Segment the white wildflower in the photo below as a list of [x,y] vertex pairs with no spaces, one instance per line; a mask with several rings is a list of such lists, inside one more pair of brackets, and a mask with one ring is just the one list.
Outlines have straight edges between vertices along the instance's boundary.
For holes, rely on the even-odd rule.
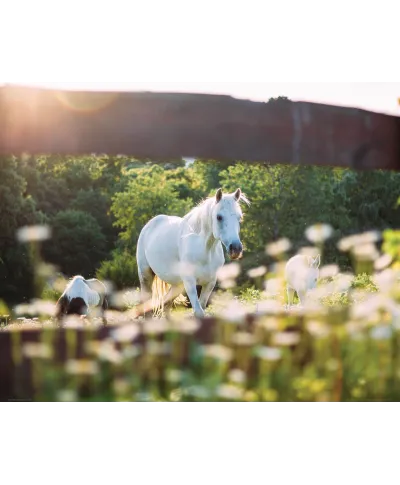
[[51,230],[49,226],[41,225],[35,226],[25,226],[17,230],[17,237],[18,241],[23,243],[30,242],[42,241],[50,239],[51,235]]
[[305,235],[309,241],[315,244],[319,244],[322,243],[328,239],[333,235],[333,229],[330,225],[324,224],[316,224],[306,229]]
[[290,242],[287,238],[283,238],[275,242],[268,244],[266,248],[266,253],[271,256],[273,257],[277,257],[285,253],[290,250],[291,246]]

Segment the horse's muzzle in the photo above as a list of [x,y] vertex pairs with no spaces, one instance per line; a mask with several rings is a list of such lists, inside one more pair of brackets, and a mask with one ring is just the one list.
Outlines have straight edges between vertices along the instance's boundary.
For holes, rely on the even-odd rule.
[[228,250],[230,259],[234,260],[238,260],[242,258],[243,254],[243,245],[239,242],[240,243],[236,243],[230,244]]

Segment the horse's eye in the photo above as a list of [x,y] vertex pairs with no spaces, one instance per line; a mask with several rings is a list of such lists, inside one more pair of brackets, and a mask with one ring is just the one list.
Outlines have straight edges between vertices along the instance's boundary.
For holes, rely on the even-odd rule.
[[220,215],[217,215],[217,219],[220,223],[223,219],[224,218]]

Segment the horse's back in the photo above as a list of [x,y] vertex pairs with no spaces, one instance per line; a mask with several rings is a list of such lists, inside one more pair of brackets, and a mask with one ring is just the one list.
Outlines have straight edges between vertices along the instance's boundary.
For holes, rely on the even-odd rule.
[[178,234],[182,220],[180,217],[163,215],[158,215],[149,221],[143,228],[139,237],[139,242],[145,242],[146,246],[153,243],[163,244],[169,241],[167,240],[175,239]]
[[105,284],[99,280],[95,278],[91,278],[93,279],[85,280],[85,281],[87,285],[88,285],[90,289],[100,294],[101,295],[105,295],[107,292],[107,288]]
[[172,216],[159,215],[149,221],[143,229],[139,237],[137,248],[137,262],[140,273],[147,265],[161,279],[167,282],[174,283],[177,279],[176,269],[179,262],[179,241],[181,230],[181,225],[182,219],[178,217]]
[[304,255],[296,255],[289,259],[286,265],[285,270],[285,276],[287,284],[292,288],[296,290],[301,289],[306,286],[309,267],[307,259]]

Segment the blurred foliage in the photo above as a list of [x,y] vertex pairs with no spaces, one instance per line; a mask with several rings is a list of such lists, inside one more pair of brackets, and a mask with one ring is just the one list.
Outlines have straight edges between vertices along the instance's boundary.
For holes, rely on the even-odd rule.
[[[61,336],[43,319],[37,342],[22,343],[16,328],[11,331],[12,353],[15,365],[14,398],[41,401],[140,401],[253,402],[400,401],[400,363],[397,350],[400,343],[400,293],[396,284],[383,290],[378,283],[380,273],[372,277],[366,274],[352,275],[348,290],[331,295],[330,301],[291,312],[272,306],[254,316],[250,325],[247,317],[257,304],[265,299],[265,295],[254,287],[217,292],[213,300],[214,318],[202,324],[208,327],[205,336],[199,337],[200,324],[179,311],[169,318],[144,321],[131,318],[129,312],[111,313],[108,334],[101,339],[95,328],[89,328],[72,317],[65,322],[66,328]],[[65,338],[67,357],[61,361],[57,356],[60,337]],[[124,294],[125,307],[139,296],[134,291]],[[29,363],[34,381],[33,395],[27,386]],[[396,282],[400,271],[387,269]],[[362,304],[359,299],[360,292],[365,292]],[[334,279],[327,278],[325,284],[329,286]]]
[[134,255],[127,250],[116,250],[112,255],[112,259],[103,261],[97,273],[97,277],[104,281],[111,281],[117,290],[122,290],[128,288],[139,286],[138,271],[135,254]]

